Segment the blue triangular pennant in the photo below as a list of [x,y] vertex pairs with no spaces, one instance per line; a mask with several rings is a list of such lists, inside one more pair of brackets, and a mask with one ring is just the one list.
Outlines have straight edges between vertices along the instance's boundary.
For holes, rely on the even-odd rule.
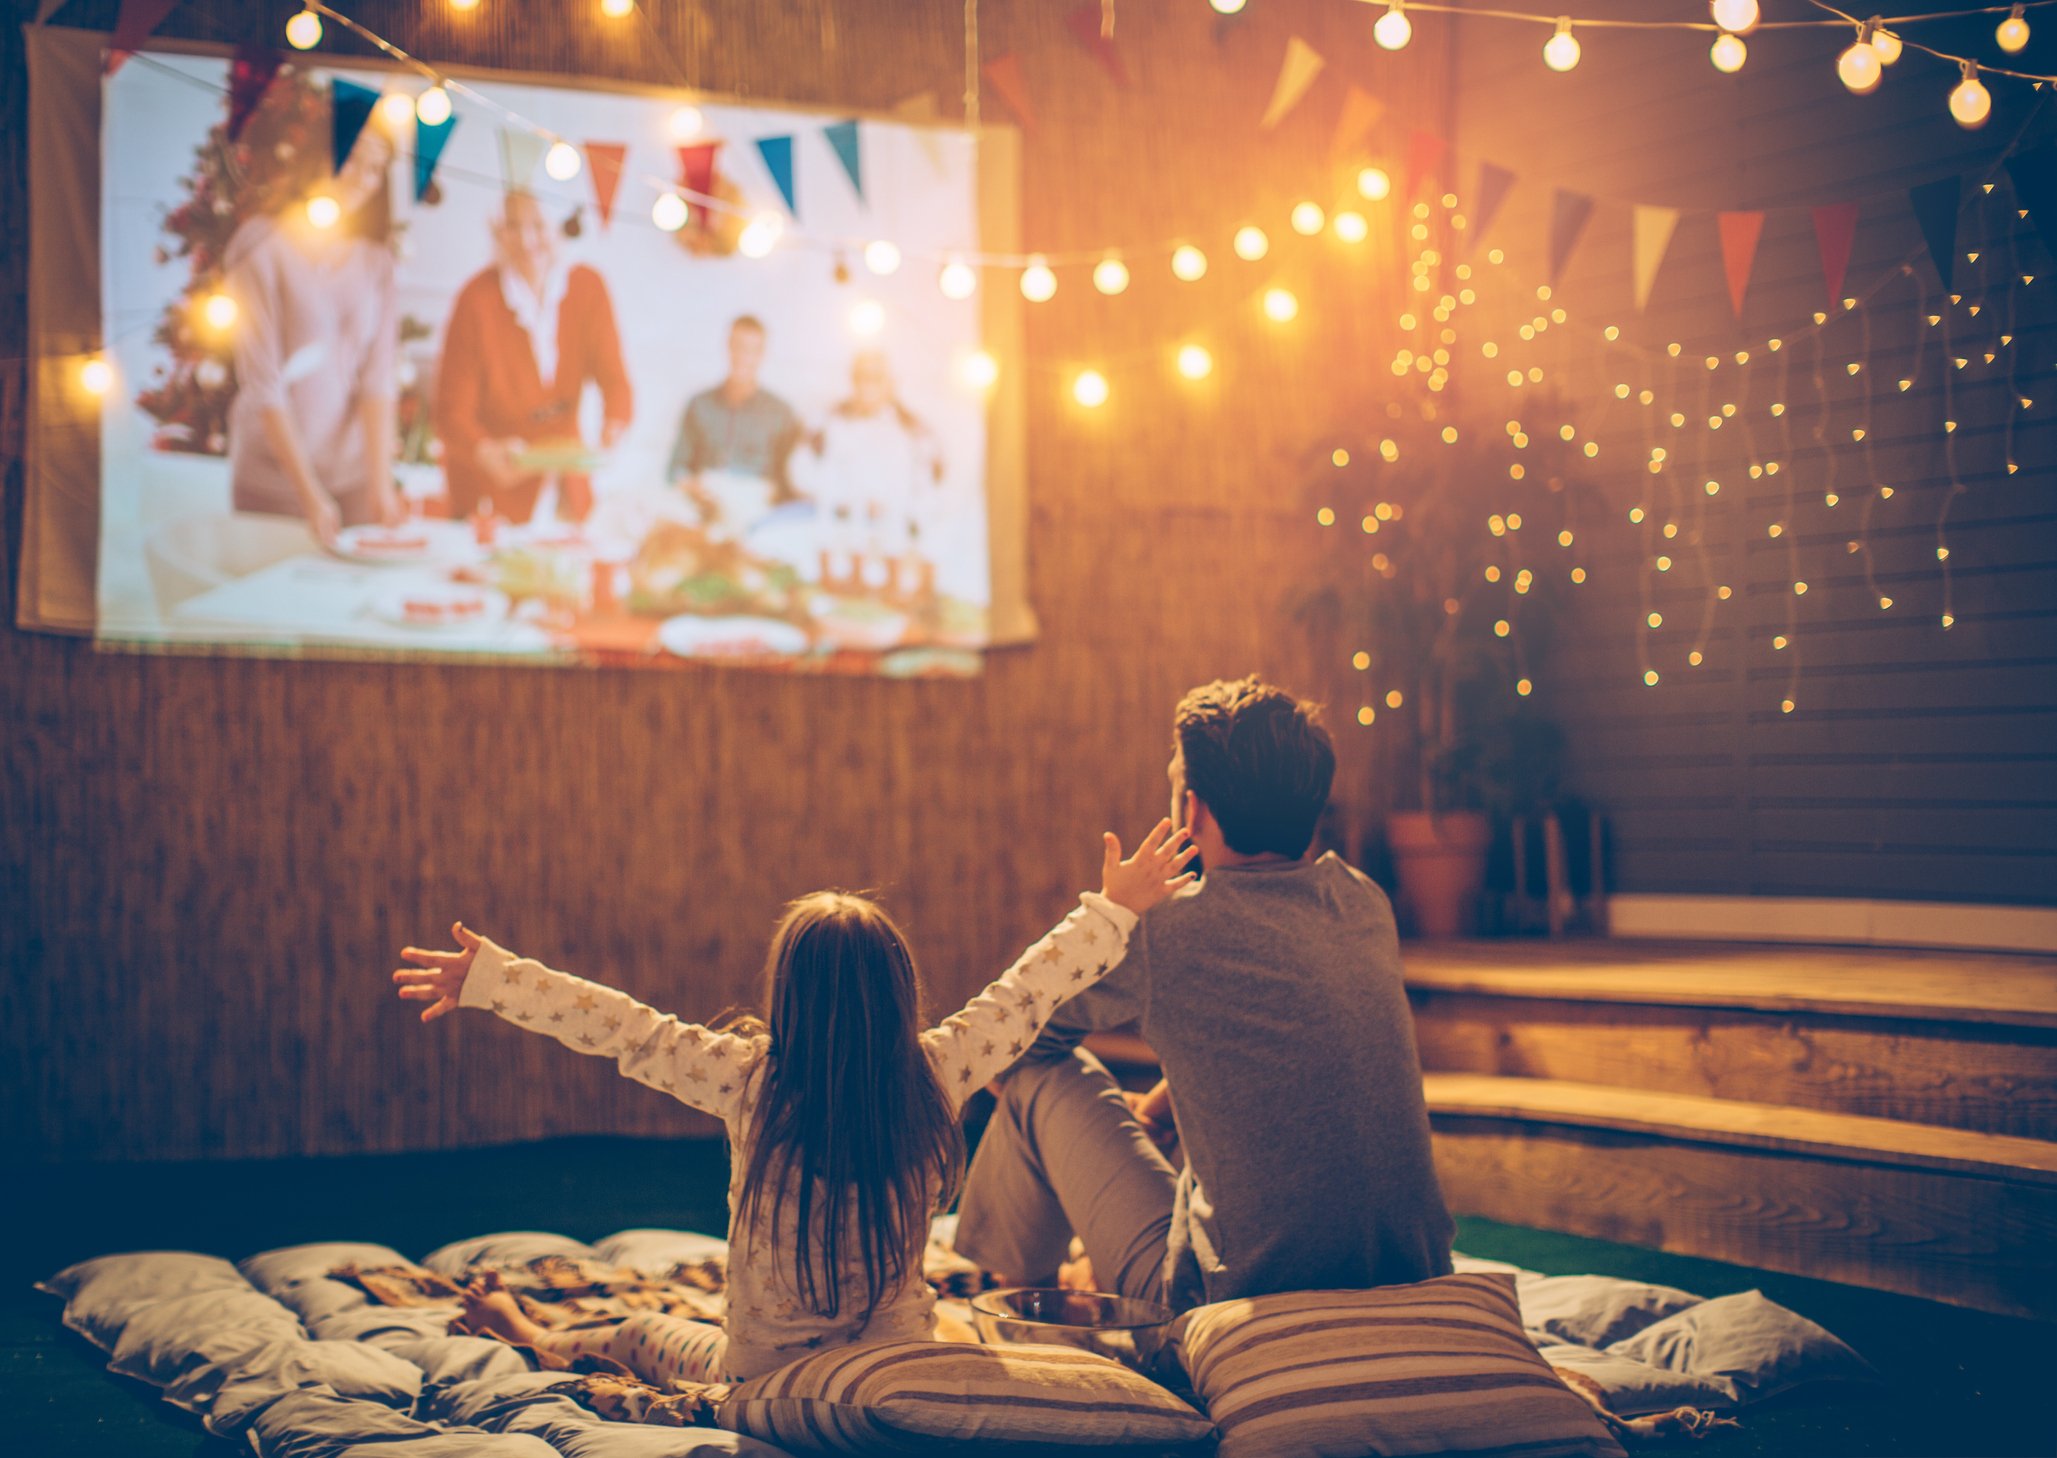
[[1475,205],[1468,238],[1475,239],[1483,234],[1497,215],[1515,180],[1515,173],[1486,160],[1480,164]]
[[847,120],[824,127],[823,134],[843,167],[860,201],[864,200],[865,195],[862,172],[858,124],[856,120]]
[[422,200],[432,183],[438,162],[457,120],[455,113],[440,123],[433,125],[417,122],[415,132],[414,167],[414,196],[417,201]]
[[1557,282],[1590,216],[1593,206],[1592,197],[1559,188],[1555,192],[1549,242],[1551,283]]
[[1945,290],[1951,287],[1954,274],[1954,261],[1962,183],[1961,177],[1951,176],[1909,190],[1910,202]]
[[2053,256],[2057,256],[2057,149],[2046,144],[2006,158],[2005,164],[2015,193],[2018,206],[2028,211],[2028,220]]
[[338,172],[347,160],[356,140],[372,115],[380,96],[378,90],[338,77],[332,80],[333,147],[332,168]]
[[756,146],[767,168],[780,191],[790,212],[797,216],[793,159],[793,139],[791,135],[757,138]]

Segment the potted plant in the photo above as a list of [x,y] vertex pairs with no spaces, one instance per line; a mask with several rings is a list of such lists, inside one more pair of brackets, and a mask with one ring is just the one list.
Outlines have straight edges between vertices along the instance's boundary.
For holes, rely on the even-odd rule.
[[1358,690],[1353,716],[1370,733],[1387,805],[1385,831],[1403,917],[1419,936],[1454,936],[1473,929],[1495,822],[1546,804],[1554,797],[1559,738],[1534,703],[1536,677],[1548,650],[1555,605],[1578,564],[1571,483],[1583,449],[1555,427],[1562,414],[1538,399],[1530,413],[1553,424],[1528,432],[1518,420],[1492,432],[1452,421],[1427,400],[1411,411],[1394,404],[1374,429],[1352,431],[1308,462],[1308,504],[1327,536],[1321,569],[1297,597],[1296,616],[1334,661],[1350,663]]

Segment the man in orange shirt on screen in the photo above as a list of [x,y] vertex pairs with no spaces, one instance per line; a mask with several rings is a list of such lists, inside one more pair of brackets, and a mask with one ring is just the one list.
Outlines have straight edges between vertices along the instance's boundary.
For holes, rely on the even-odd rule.
[[584,447],[579,424],[580,404],[587,384],[597,385],[604,409],[599,448],[610,449],[631,420],[633,399],[609,294],[598,272],[560,259],[554,229],[533,194],[511,190],[493,227],[496,261],[465,284],[458,294],[445,332],[435,410],[452,516],[469,516],[488,505],[493,514],[518,523],[530,519],[546,481],[557,480],[557,515],[582,520],[591,509],[591,452]]

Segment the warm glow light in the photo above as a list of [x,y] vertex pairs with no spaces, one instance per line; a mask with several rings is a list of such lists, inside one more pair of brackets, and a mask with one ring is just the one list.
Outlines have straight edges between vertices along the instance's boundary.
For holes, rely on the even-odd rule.
[[1660,676],[1655,669],[1645,670],[1643,677],[1643,681],[1646,686],[1655,686],[1659,681]]
[[86,360],[80,369],[79,380],[81,387],[96,397],[106,395],[113,386],[114,374],[111,365],[102,357],[96,355]]
[[1357,713],[1357,721],[1360,725],[1367,726],[1371,725],[1375,719],[1375,710],[1369,706],[1362,706]]
[[326,193],[318,193],[307,200],[305,212],[309,223],[317,229],[328,229],[340,222],[341,212],[340,204],[334,197]]
[[1352,664],[1354,668],[1360,671],[1369,670],[1371,659],[1369,653],[1360,649],[1353,655]]
[[1084,370],[1074,378],[1072,393],[1077,403],[1086,408],[1097,408],[1107,401],[1109,394],[1108,382],[1102,374],[1094,370]]
[[1258,261],[1267,255],[1269,247],[1268,238],[1261,228],[1251,225],[1244,225],[1234,234],[1233,245],[1236,255],[1246,261]]
[[878,239],[866,244],[863,255],[866,266],[873,273],[880,276],[888,276],[896,272],[901,265],[902,255],[897,245],[888,240]]
[[689,141],[699,136],[704,128],[705,122],[703,114],[698,107],[688,104],[675,108],[668,119],[668,129],[674,141]]
[[1212,354],[1203,346],[1196,344],[1188,344],[1180,348],[1177,355],[1177,367],[1180,374],[1188,380],[1201,380],[1211,373],[1213,366]]
[[1301,201],[1291,209],[1290,220],[1293,229],[1304,236],[1312,236],[1321,232],[1326,223],[1324,211],[1319,205],[1311,201]]
[[417,118],[423,125],[433,127],[440,126],[449,120],[453,109],[452,100],[447,90],[438,84],[425,90],[416,98],[415,109]]
[[1387,10],[1374,25],[1374,39],[1381,48],[1390,51],[1397,51],[1404,48],[1410,41],[1412,33],[1411,23],[1404,13],[1402,0],[1392,0]]
[[544,159],[544,168],[547,175],[554,180],[567,181],[577,176],[582,168],[582,160],[577,149],[569,143],[560,140],[549,147]]
[[1747,45],[1735,34],[1725,32],[1717,37],[1710,50],[1710,59],[1717,70],[1727,74],[1738,72],[1743,66],[1747,58]]
[[1042,255],[1033,255],[1020,277],[1019,288],[1024,297],[1033,302],[1047,302],[1057,290],[1057,280]]
[[1272,321],[1281,323],[1288,322],[1297,316],[1299,305],[1296,296],[1286,289],[1277,287],[1266,290],[1263,299],[1264,312]]
[[468,12],[477,8],[481,0],[450,0],[452,9],[462,12]]
[[1531,680],[1525,677],[1518,680],[1516,686],[1516,691],[1518,695],[1525,697],[1532,693],[1533,685]]
[[404,128],[414,120],[415,104],[413,97],[405,92],[395,91],[386,93],[379,102],[379,111],[388,129],[397,132]]
[[738,237],[737,248],[745,257],[760,258],[769,254],[781,238],[784,230],[784,223],[777,214],[761,212],[751,218]]
[[652,222],[662,231],[675,232],[684,226],[689,214],[689,208],[684,199],[676,193],[666,192],[657,198],[652,207]]
[[2024,6],[2018,3],[2013,5],[2009,16],[2000,23],[1996,30],[1995,39],[2001,50],[2011,54],[2020,52],[2028,43],[2030,36],[2030,27],[2024,16]]
[[945,297],[955,300],[968,299],[977,289],[977,273],[960,260],[952,260],[945,263],[938,274],[938,287]]
[[1375,166],[1361,169],[1357,176],[1357,190],[1362,197],[1369,201],[1381,201],[1390,196],[1392,185],[1390,175],[1383,169]]
[[1903,48],[1902,42],[1897,36],[1883,29],[1874,27],[1871,39],[1871,44],[1878,54],[1882,65],[1891,66],[1900,58]]
[[992,386],[998,378],[999,368],[996,358],[985,350],[975,350],[963,356],[959,361],[958,374],[963,383],[975,390],[984,390]]
[[1714,23],[1727,31],[1738,33],[1747,33],[1759,23],[1760,15],[1759,0],[1711,0],[1710,11]]
[[218,332],[226,331],[235,323],[239,311],[235,300],[227,294],[217,291],[207,296],[202,307],[202,315],[208,327]]
[[612,19],[622,19],[632,13],[634,6],[634,0],[600,0],[600,8],[603,16]]
[[1962,64],[1962,79],[1949,95],[1949,109],[1954,119],[1967,130],[1981,127],[1991,115],[1991,95],[1979,79],[1976,63],[1966,59]]
[[884,305],[876,299],[858,299],[851,307],[848,316],[849,327],[854,334],[860,337],[874,337],[883,330],[886,318]]
[[1224,15],[1233,15],[1239,13],[1243,10],[1247,0],[1210,0],[1213,9],[1218,13]]
[[1125,291],[1130,281],[1130,272],[1126,265],[1117,257],[1110,256],[1100,261],[1095,267],[1092,277],[1095,288],[1104,295],[1113,296]]
[[1567,72],[1578,65],[1581,54],[1580,44],[1572,32],[1569,18],[1559,18],[1555,32],[1543,47],[1543,57],[1547,66],[1552,70],[1560,73]]
[[1862,95],[1871,93],[1878,88],[1882,75],[1882,64],[1875,49],[1866,41],[1861,39],[1841,52],[1837,62],[1838,77],[1852,93]]
[[323,26],[320,17],[312,10],[303,10],[290,18],[285,27],[285,35],[288,42],[294,49],[307,50],[317,45],[322,38]]
[[1507,620],[1503,619],[1495,622],[1493,629],[1496,636],[1504,638],[1511,634],[1511,625]]
[[1344,211],[1336,214],[1331,222],[1337,236],[1345,242],[1356,243],[1364,241],[1368,234],[1368,223],[1362,214],[1352,211]]

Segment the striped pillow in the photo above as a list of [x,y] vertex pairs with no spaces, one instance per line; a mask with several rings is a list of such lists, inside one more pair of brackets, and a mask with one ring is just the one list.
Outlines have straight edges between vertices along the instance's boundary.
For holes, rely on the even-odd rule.
[[973,1443],[979,1453],[1041,1450],[1060,1444],[1106,1447],[1150,1445],[1155,1452],[1205,1440],[1214,1432],[1208,1420],[1175,1396],[1108,1358],[1061,1346],[1022,1345],[984,1346],[927,1340],[845,1347],[801,1359],[734,1388],[718,1412],[719,1427],[806,1454],[962,1454]]
[[1560,1381],[1523,1333],[1512,1275],[1485,1273],[1437,1277],[1417,1284],[1369,1290],[1277,1294],[1218,1303],[1188,1312],[1171,1330],[1180,1356],[1220,1435],[1219,1458],[1353,1458],[1357,1455],[1507,1454],[1530,1458],[1623,1458],[1623,1451],[1585,1402]]

